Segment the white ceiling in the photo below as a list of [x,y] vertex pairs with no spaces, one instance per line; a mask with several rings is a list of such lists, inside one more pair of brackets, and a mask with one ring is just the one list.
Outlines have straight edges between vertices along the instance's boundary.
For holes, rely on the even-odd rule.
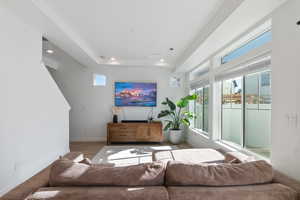
[[[29,0],[25,1],[13,0],[0,2],[0,4],[9,8],[25,22],[34,26],[44,34],[49,40],[75,58],[79,62],[88,67],[90,66],[97,67],[106,66],[111,63],[107,60],[111,57],[116,58],[119,63],[124,66],[147,67],[151,66],[156,67],[162,57],[167,63],[159,66],[173,68],[184,62],[189,56],[209,35],[212,32],[240,5],[243,0],[211,0],[207,1],[195,0],[87,0]],[[104,56],[107,59],[101,59],[100,56]],[[170,51],[169,48],[174,48],[174,51]]]
[[[170,66],[174,66],[179,57],[195,39],[204,27],[213,17],[225,0],[213,0],[207,1],[191,0],[186,1],[178,0],[129,0],[125,1],[115,0],[91,0],[85,1],[63,0],[40,0],[36,5],[46,13],[48,17],[58,21],[55,23],[63,23],[65,32],[72,32],[76,34],[76,38],[82,41],[85,46],[91,52],[98,63],[107,63],[107,59],[101,60],[100,55],[108,58],[113,57],[117,59],[121,65],[155,65],[162,57]],[[174,51],[170,51],[169,48],[174,48]]]
[[[206,1],[194,0],[84,0],[10,0],[2,0],[0,5],[8,8],[28,24],[32,25],[53,43],[62,49],[86,67],[108,67],[117,63],[125,67],[168,67],[177,73],[189,71],[217,50],[265,16],[269,14],[286,0],[212,0]],[[109,57],[117,58],[117,62],[110,63]],[[164,64],[158,62],[162,58],[166,60]],[[168,49],[174,47],[174,52]],[[102,55],[107,59],[101,59]]]

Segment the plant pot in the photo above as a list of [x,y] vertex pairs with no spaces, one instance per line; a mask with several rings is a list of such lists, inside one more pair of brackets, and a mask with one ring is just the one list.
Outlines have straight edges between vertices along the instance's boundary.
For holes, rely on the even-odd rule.
[[183,135],[183,131],[181,130],[170,130],[169,133],[169,141],[173,144],[178,144],[182,141]]

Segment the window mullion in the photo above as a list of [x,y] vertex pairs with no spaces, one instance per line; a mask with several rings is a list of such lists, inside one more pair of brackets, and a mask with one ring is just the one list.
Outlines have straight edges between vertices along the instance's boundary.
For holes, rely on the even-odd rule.
[[[196,116],[196,118],[194,118],[194,128],[197,128],[196,124],[197,122],[197,116],[198,118],[197,113],[196,104],[197,100],[195,101],[194,102],[194,112]],[[195,90],[195,94],[197,94],[197,90],[195,88],[194,92]]]
[[243,102],[242,106],[243,118],[242,123],[243,123],[242,127],[243,127],[242,133],[243,131],[242,136],[242,147],[245,147],[245,131],[246,129],[245,124],[246,126],[245,120],[246,116],[246,112],[245,108],[246,110],[245,95],[245,76],[243,76],[243,82],[242,101]]
[[202,98],[203,96],[202,101],[202,131],[206,131],[203,129],[205,129],[204,125],[205,127],[205,121],[204,116],[205,118],[205,112],[204,114],[205,111],[204,106],[205,108],[204,104],[205,100],[203,99],[205,98],[204,93],[205,87],[203,87],[202,94]]
[[257,101],[258,106],[258,110],[260,110],[260,103],[261,93],[260,88],[261,90],[260,86],[261,76],[259,73],[258,78],[258,103]]

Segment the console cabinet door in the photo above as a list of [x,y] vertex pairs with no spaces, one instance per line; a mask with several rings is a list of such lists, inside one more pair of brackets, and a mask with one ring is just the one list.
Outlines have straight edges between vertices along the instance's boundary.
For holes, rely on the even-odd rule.
[[109,132],[109,140],[112,142],[128,142],[135,141],[136,131],[136,127],[132,126],[127,126],[119,124],[118,124],[114,126],[110,126],[108,130]]
[[138,126],[136,134],[136,140],[139,141],[148,141],[150,137],[150,134],[149,125],[147,124],[143,125],[138,125]]
[[157,124],[159,123],[155,124],[151,124],[150,126],[150,129],[151,141],[162,141],[163,139],[162,132],[162,128],[161,124]]

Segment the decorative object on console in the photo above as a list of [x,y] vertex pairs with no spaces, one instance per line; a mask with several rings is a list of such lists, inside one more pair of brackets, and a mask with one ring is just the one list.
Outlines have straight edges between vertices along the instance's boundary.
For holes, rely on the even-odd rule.
[[113,115],[113,123],[118,123],[118,115]]
[[118,107],[114,107],[113,105],[112,109],[113,119],[113,123],[118,123],[118,115],[121,111],[122,109]]
[[157,103],[157,84],[155,83],[148,83],[126,82],[115,82],[115,106],[130,106],[151,107],[155,107]]
[[183,136],[182,125],[190,126],[190,119],[191,119],[195,118],[194,113],[188,111],[184,111],[185,109],[188,105],[190,101],[193,101],[197,99],[197,95],[193,94],[180,99],[176,104],[172,102],[169,98],[166,98],[166,101],[162,102],[163,105],[167,105],[169,109],[163,110],[158,114],[158,118],[164,118],[168,117],[169,118],[165,120],[167,123],[164,129],[165,131],[169,130],[170,132],[169,138],[171,143],[175,144],[179,144],[181,141]]

